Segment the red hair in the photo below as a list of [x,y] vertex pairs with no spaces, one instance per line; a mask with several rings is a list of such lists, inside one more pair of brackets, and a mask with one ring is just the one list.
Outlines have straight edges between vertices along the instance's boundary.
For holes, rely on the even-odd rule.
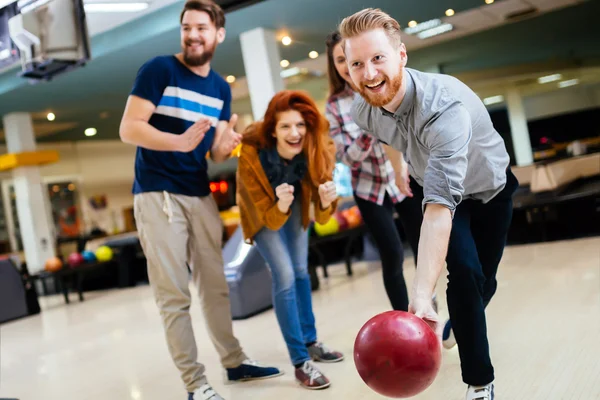
[[291,110],[298,111],[302,116],[306,125],[306,132],[304,150],[307,161],[309,175],[314,186],[318,186],[323,183],[332,180],[333,172],[335,165],[335,147],[333,141],[329,135],[329,122],[320,113],[315,103],[308,94],[302,91],[284,90],[279,92],[271,99],[264,117],[263,121],[254,123],[245,130],[242,143],[252,145],[261,148],[272,148],[276,146],[277,140],[274,135],[279,113]]

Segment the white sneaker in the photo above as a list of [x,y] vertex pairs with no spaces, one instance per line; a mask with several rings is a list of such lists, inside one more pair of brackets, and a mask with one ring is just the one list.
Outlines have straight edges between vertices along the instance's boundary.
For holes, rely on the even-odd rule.
[[469,386],[466,396],[466,400],[495,400],[494,391],[494,385],[495,384],[491,383],[485,386]]
[[188,400],[225,400],[208,384],[204,384],[192,394],[191,393]]
[[450,320],[447,320],[444,326],[442,337],[442,341],[444,348],[448,349],[452,349],[457,343],[453,333]]

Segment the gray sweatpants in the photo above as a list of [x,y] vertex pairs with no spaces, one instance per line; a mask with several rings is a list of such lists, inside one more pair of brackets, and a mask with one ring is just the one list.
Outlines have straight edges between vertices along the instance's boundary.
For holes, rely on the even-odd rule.
[[193,392],[206,382],[204,365],[197,361],[197,349],[189,311],[190,307],[189,274],[186,262],[190,267],[192,280],[198,290],[209,334],[225,368],[237,366],[247,358],[233,333],[228,286],[225,278],[222,254],[222,223],[217,206],[212,196],[202,197],[192,197],[161,192],[149,192],[134,195],[134,214],[141,244],[147,260],[148,276],[163,322],[169,351],[188,392]]

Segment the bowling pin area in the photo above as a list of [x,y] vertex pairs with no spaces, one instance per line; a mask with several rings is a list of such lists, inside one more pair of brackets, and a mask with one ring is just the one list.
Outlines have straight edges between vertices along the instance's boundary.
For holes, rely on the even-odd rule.
[[[1,330],[1,353],[0,398],[17,398],[21,400],[107,400],[150,400],[183,399],[185,393],[168,353],[158,312],[149,285],[124,289],[88,292],[84,301],[66,305],[60,295],[40,298],[44,313],[4,324]],[[488,329],[496,375],[496,399],[505,400],[591,400],[600,398],[600,267],[598,260],[600,237],[575,240],[508,246],[499,269],[497,294],[487,310]],[[217,355],[207,335],[198,297],[193,291],[192,318],[199,349],[199,358],[207,367],[208,379],[227,400],[283,399],[287,400],[322,399],[348,400],[385,399],[366,386],[360,377],[353,359],[353,344],[362,325],[375,315],[390,309],[383,285],[379,262],[359,262],[354,265],[354,276],[347,276],[344,265],[330,265],[328,279],[321,278],[321,288],[313,293],[319,340],[345,353],[346,359],[342,363],[318,365],[332,382],[331,388],[320,391],[308,391],[297,385],[273,310],[234,323],[235,332],[248,354],[261,362],[278,365],[286,374],[276,379],[225,386]],[[458,350],[443,350],[440,370],[430,388],[412,398],[422,400],[463,400],[466,388],[461,380]],[[437,288],[440,315],[444,320],[448,315],[445,300],[446,277],[443,273]],[[409,254],[404,271],[409,286],[414,276],[414,262]]]

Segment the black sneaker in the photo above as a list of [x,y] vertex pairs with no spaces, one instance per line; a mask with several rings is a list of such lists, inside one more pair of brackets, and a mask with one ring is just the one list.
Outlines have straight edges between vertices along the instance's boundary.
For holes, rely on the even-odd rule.
[[259,365],[256,361],[250,360],[245,360],[240,366],[233,368],[226,368],[226,382],[229,383],[239,382],[272,378],[284,375],[278,368]]
[[312,359],[317,362],[330,363],[334,363],[342,361],[344,358],[343,354],[339,352],[330,350],[321,343],[318,342],[308,347],[308,352]]

